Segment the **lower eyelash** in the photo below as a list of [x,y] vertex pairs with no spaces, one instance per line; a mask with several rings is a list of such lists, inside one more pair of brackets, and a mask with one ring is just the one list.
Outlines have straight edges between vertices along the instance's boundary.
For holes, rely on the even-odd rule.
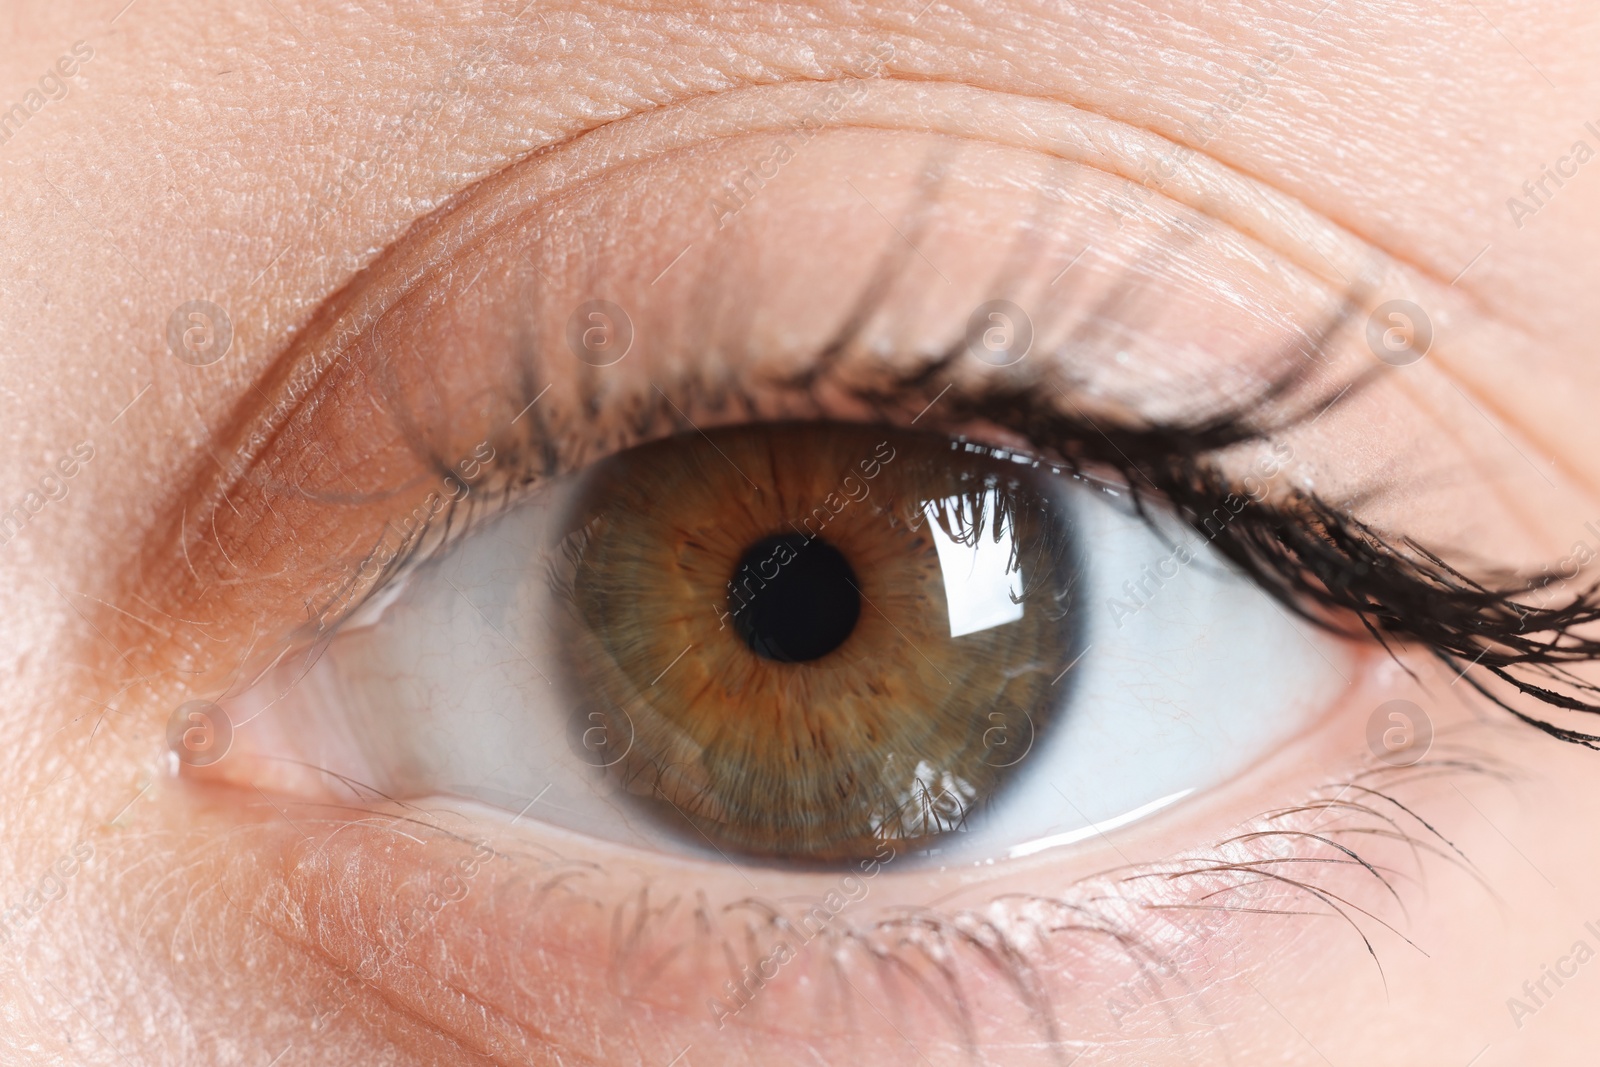
[[[845,904],[815,896],[782,900],[743,898],[715,908],[702,895],[692,904],[692,930],[687,936],[671,920],[690,904],[677,898],[653,902],[648,884],[613,907],[608,972],[620,997],[648,997],[675,961],[710,952],[726,961],[727,977],[718,988],[705,990],[706,1018],[720,1029],[740,1025],[763,1027],[762,998],[792,960],[807,952],[834,986],[815,990],[812,1008],[822,1019],[837,1020],[845,1008],[876,992],[874,1011],[905,1009],[904,996],[925,998],[949,1026],[952,1041],[977,1062],[984,1037],[977,1018],[994,1016],[996,981],[1014,1007],[1015,1023],[1032,1029],[1029,1041],[1063,1052],[1072,1042],[1074,1015],[1051,997],[1046,969],[1089,974],[1094,996],[1071,1005],[1078,1011],[1105,1014],[1120,1029],[1115,998],[1142,988],[1144,1006],[1158,1006],[1173,1033],[1184,1032],[1179,1010],[1190,1000],[1203,1016],[1207,980],[1188,971],[1204,966],[1211,943],[1237,933],[1237,924],[1265,916],[1338,916],[1356,936],[1383,980],[1381,959],[1362,922],[1377,926],[1422,952],[1374,907],[1355,903],[1351,889],[1331,876],[1352,870],[1404,912],[1396,883],[1406,873],[1369,858],[1340,839],[1362,837],[1411,853],[1418,879],[1427,860],[1439,860],[1482,881],[1466,856],[1397,794],[1408,786],[1441,776],[1509,778],[1493,757],[1463,748],[1447,750],[1407,768],[1374,767],[1323,787],[1303,803],[1263,814],[1242,831],[1201,853],[1083,879],[1065,896],[1004,894],[975,909],[903,908],[867,920],[851,913],[873,890],[832,888]],[[1127,973],[1119,983],[1104,980],[1112,968]],[[863,990],[864,973],[872,974],[875,984]]]

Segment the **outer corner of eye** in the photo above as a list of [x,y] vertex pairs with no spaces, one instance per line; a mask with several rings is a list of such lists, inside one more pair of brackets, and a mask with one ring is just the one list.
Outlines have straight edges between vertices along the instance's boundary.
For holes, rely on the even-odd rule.
[[1287,620],[1285,611],[1213,551],[1203,531],[1136,516],[1125,498],[994,453],[950,450],[946,437],[875,427],[818,422],[754,424],[661,439],[614,455],[501,512],[421,565],[308,663],[276,668],[226,708],[245,746],[394,797],[455,796],[587,837],[672,855],[802,867],[857,867],[891,857],[940,865],[991,862],[1052,851],[1137,820],[1232,779],[1312,726],[1346,686],[1340,642]]

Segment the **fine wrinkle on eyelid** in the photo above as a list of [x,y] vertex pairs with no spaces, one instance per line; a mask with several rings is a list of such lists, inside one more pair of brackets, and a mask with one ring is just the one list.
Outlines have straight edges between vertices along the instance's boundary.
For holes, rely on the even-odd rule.
[[[1423,378],[1403,375],[1391,376],[1393,388],[1407,397],[1412,405],[1454,444],[1456,454],[1473,457],[1474,451],[1467,427],[1452,420],[1438,401],[1439,396],[1449,400],[1448,393],[1423,388]],[[1499,502],[1499,511],[1520,528],[1532,544],[1548,538],[1548,530],[1533,510],[1526,507],[1527,500],[1519,494],[1520,486],[1495,476],[1486,457],[1478,456],[1480,485]],[[1432,370],[1513,434],[1530,444],[1540,440],[1522,420],[1506,410],[1496,394],[1478,389],[1468,380],[1454,373],[1448,364],[1441,360],[1432,364]],[[1558,454],[1549,457],[1560,475],[1600,502],[1600,484]],[[1439,476],[1423,474],[1419,481],[1437,485]]]
[[[1358,238],[1339,223],[1260,176],[1232,166],[1194,146],[1065,99],[1016,94],[953,81],[912,79],[890,75],[867,79],[780,82],[705,95],[618,120],[562,144],[565,149],[583,140],[614,136],[618,143],[612,151],[600,153],[605,168],[709,141],[781,131],[814,116],[816,99],[841,85],[863,81],[866,99],[850,103],[848,115],[833,116],[824,127],[931,133],[1032,151],[1142,185],[1144,167],[1179,146],[1195,152],[1181,173],[1154,194],[1207,215],[1261,243],[1337,289],[1349,286],[1346,270],[1358,277],[1369,274],[1373,251],[1446,285],[1447,280],[1407,260],[1401,253]],[[695,132],[687,140],[675,129],[660,140],[652,129],[641,132],[638,124],[671,114],[683,115]],[[494,178],[528,162],[519,160]]]
[[[1151,126],[1117,118],[1066,99],[1015,94],[953,81],[914,80],[889,74],[865,80],[870,92],[831,127],[927,132],[1035,151],[1146,187],[1144,175],[1179,146],[1193,152],[1173,179],[1156,189],[1154,197],[1191,208],[1259,243],[1335,289],[1350,289],[1352,276],[1358,300],[1382,285],[1386,297],[1414,289],[1412,279],[1389,279],[1386,263],[1433,287],[1425,302],[1444,324],[1463,311],[1481,327],[1495,323],[1512,335],[1493,342],[1529,344],[1539,331],[1503,310],[1486,305],[1479,295],[1400,248],[1390,247],[1355,224],[1325,213],[1262,173],[1223,160],[1186,141],[1170,139]],[[632,144],[640,123],[662,113],[688,114],[702,141],[780,131],[807,114],[806,103],[840,82],[801,81],[754,86],[705,95],[619,120],[572,140],[616,138],[620,151],[598,153],[609,167],[689,144],[652,144],[653,124]],[[1530,411],[1520,417],[1511,410],[1512,400],[1488,375],[1477,385],[1465,369],[1474,362],[1474,333],[1457,325],[1452,334],[1470,337],[1456,372],[1441,342],[1429,363],[1474,404],[1553,459],[1562,476],[1600,498],[1600,471],[1587,475],[1533,425],[1539,414]],[[1067,127],[1078,136],[1039,133]],[[905,114],[917,114],[920,124],[907,124]],[[788,109],[781,115],[769,109],[775,102]],[[509,176],[518,163],[494,176]]]
[[[374,264],[372,277],[360,279],[316,312],[322,326],[309,328],[273,365],[281,385],[291,385],[290,401],[313,395],[324,374],[334,366],[349,338],[362,336],[361,321],[375,318],[408,292],[451,246],[477,240],[511,213],[537,203],[579,183],[595,181],[614,168],[677,149],[758,131],[790,128],[832,83],[792,83],[756,89],[731,91],[613,122],[574,139],[544,159],[556,166],[534,167],[535,159],[526,160],[482,181],[417,226]],[[906,94],[917,100],[930,89],[948,105],[952,98],[961,106],[932,126],[966,137],[975,123],[982,140],[998,143],[992,133],[1003,126],[1019,98],[960,85],[883,81],[869,81],[904,104]],[[699,115],[686,135],[680,122],[663,132],[652,117],[673,110]],[[277,426],[257,424],[258,455],[271,446]],[[274,411],[280,427],[296,414],[299,403],[280,403]],[[244,439],[251,427],[251,411],[243,410],[236,421],[235,440]],[[586,145],[596,148],[571,167],[561,168],[567,153]],[[237,471],[246,471],[254,458],[249,448],[239,448]],[[783,98],[787,113],[776,117],[768,104],[774,96]],[[1073,112],[1085,122],[1116,125],[1093,114]],[[896,119],[903,109],[890,105],[885,114]],[[303,367],[312,371],[302,382],[294,377]],[[281,396],[285,390],[269,388],[259,392]],[[1095,148],[1095,137],[1087,136],[1083,143]],[[219,493],[232,488],[218,479]],[[875,128],[903,128],[884,123]],[[871,116],[852,114],[857,121]]]
[[[1348,287],[1350,274],[1359,278],[1370,274],[1372,251],[1445,288],[1453,280],[1407,253],[1322,210],[1263,173],[1223,159],[1188,140],[1172,138],[1149,124],[1118,117],[1069,98],[1019,94],[958,81],[917,79],[891,74],[865,80],[884,94],[877,114],[857,103],[831,126],[936,133],[1033,150],[1144,186],[1148,171],[1142,164],[1157,162],[1179,147],[1194,153],[1156,194],[1229,225],[1336,288]],[[779,82],[700,96],[587,131],[585,138],[608,128],[622,134],[628,122],[677,110],[692,115],[712,139],[714,128],[722,128],[721,136],[774,132],[786,128],[781,118],[804,118],[804,95],[798,103],[777,99],[791,108],[788,115],[749,116],[729,128],[719,126],[729,118],[717,113],[725,108],[736,113],[752,97],[767,105],[783,93],[814,95],[844,80]],[[947,95],[933,107],[899,108],[908,102],[926,105],[928,92]],[[1485,318],[1503,318],[1470,295],[1476,311]],[[1050,136],[1039,131],[1065,128],[1071,131]],[[905,122],[907,113],[916,113],[921,123]]]
[[[360,321],[373,319],[398,300],[437,259],[480,237],[512,213],[600,178],[614,168],[714,141],[792,129],[815,115],[820,99],[846,82],[795,81],[722,91],[620,117],[538,151],[477,182],[416,223],[364,271],[318,306],[304,329],[271,360],[253,392],[275,395],[292,385],[308,393],[322,376],[315,366],[305,381],[295,382],[299,365],[323,353],[322,372],[334,363],[327,349],[340,349],[360,334]],[[867,87],[846,118],[823,125],[939,134],[1039,152],[1139,184],[1140,167],[1175,145],[1157,134],[1073,105],[949,82],[904,80],[888,77],[848,80]],[[1261,243],[1336,289],[1347,286],[1341,278],[1370,276],[1375,250],[1286,195],[1200,153],[1182,176],[1154,195],[1210,216]],[[242,397],[221,436],[241,442],[250,430],[256,404]],[[1066,127],[1065,133],[1047,137],[1037,131]],[[274,428],[255,427],[264,444]],[[279,404],[280,423],[294,412]],[[241,449],[240,458],[247,463],[255,457]]]

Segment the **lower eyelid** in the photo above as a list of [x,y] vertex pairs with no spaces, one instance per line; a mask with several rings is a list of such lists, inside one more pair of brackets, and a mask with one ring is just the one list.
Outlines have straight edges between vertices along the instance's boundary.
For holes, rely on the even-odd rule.
[[[841,1002],[867,996],[942,1047],[1031,1030],[1038,1039],[1043,1003],[1018,991],[1046,978],[1019,955],[998,969],[992,954],[1006,945],[992,905],[987,918],[950,916],[931,910],[894,916],[897,909],[871,897],[892,892],[886,871],[852,889],[833,885],[775,900],[719,877],[720,890],[664,889],[660,879],[610,867],[502,851],[473,875],[459,901],[445,904],[439,891],[465,845],[445,850],[401,839],[377,824],[344,831],[327,844],[290,846],[308,856],[294,880],[292,922],[276,932],[298,942],[314,929],[321,935],[303,948],[331,956],[335,968],[366,978],[446,1031],[473,1031],[479,1008],[453,1011],[425,989],[446,979],[523,1031],[542,1031],[562,1048],[582,1047],[581,1033],[609,1031],[607,1045],[635,1030],[625,1019],[649,1018],[649,1031],[632,1035],[666,1063],[684,1044],[705,1042],[718,1021],[761,1033],[763,1042],[825,1043],[830,1035],[842,1051],[882,1028],[866,1007]],[[953,1004],[942,994],[893,1005],[882,972],[891,958],[944,970],[970,1003],[981,1003],[992,1031],[980,1035],[952,1018]],[[417,886],[363,891],[358,914],[347,909],[356,899],[316,885],[335,870],[370,868],[372,847],[383,849],[386,867],[411,871]],[[355,935],[356,929],[413,930],[421,922],[427,980],[407,966],[373,967],[387,949]],[[1103,935],[1084,933],[1054,944],[1058,964],[1075,956],[1074,979],[1089,982],[1105,969]],[[329,1017],[360,994],[343,982],[319,994],[318,1016]],[[1083,914],[1066,905],[1021,904],[1044,921],[1082,921]],[[560,988],[560,1015],[551,1017],[547,997]],[[762,968],[787,943],[794,957]],[[301,827],[316,827],[305,811],[290,810]]]
[[[1239,961],[1277,955],[1283,930],[1305,940],[1297,953],[1338,953],[1366,968],[1360,936],[1371,936],[1382,953],[1413,951],[1356,908],[1401,924],[1381,883],[1347,856],[1299,834],[1326,834],[1338,823],[1315,805],[1289,820],[1249,819],[1241,829],[1268,834],[1151,862],[1205,839],[1182,812],[1100,842],[950,878],[897,872],[891,862],[853,888],[838,875],[772,880],[770,871],[648,857],[523,824],[510,828],[430,802],[402,808],[347,794],[319,803],[245,790],[212,806],[231,820],[244,807],[257,824],[201,855],[202,862],[255,868],[247,885],[228,878],[227,905],[327,967],[294,994],[305,1017],[320,1021],[309,1042],[380,1028],[391,1010],[424,1020],[459,1046],[518,1063],[541,1047],[576,1063],[586,1051],[601,1061],[668,1062],[688,1045],[699,1048],[692,1061],[712,1064],[729,1049],[794,1050],[793,1063],[815,1050],[844,1063],[868,1046],[886,1063],[963,1062],[970,1045],[1148,1048],[1155,1063],[1174,1039],[1198,1055],[1216,1048],[1215,1019],[1233,1017],[1250,991],[1229,980]],[[1292,800],[1325,775],[1302,764],[1340,764],[1364,744],[1365,709],[1397,690],[1403,675],[1369,656],[1354,676],[1360,684],[1301,755],[1219,798],[1216,808],[1243,814],[1260,808],[1263,791]],[[1301,858],[1315,862],[1288,870],[1324,896],[1290,891],[1241,899],[1238,889],[1258,872]],[[1363,837],[1342,837],[1382,866],[1405,864],[1405,840],[1381,861]],[[785,938],[803,942],[768,980],[760,968]],[[830,912],[821,934],[805,937],[802,917],[818,903]],[[1414,816],[1385,808],[1413,838],[1438,847]],[[1346,781],[1319,791],[1323,803],[1351,796]],[[1333,915],[1329,899],[1355,917],[1360,934]],[[1298,909],[1335,918],[1256,916]],[[825,905],[830,890],[846,903],[834,912]],[[1368,817],[1362,825],[1386,832],[1391,825]],[[909,1052],[900,1033],[914,1036],[920,1052]],[[1291,924],[1264,938],[1272,921]],[[730,980],[755,992],[729,992]]]
[[[1054,893],[1020,894],[1015,876],[964,886],[965,907],[947,899],[912,908],[898,901],[891,865],[853,883],[823,877],[775,894],[757,872],[721,871],[714,879],[638,869],[622,855],[579,857],[492,831],[485,837],[448,815],[421,810],[362,818],[292,804],[267,814],[256,853],[285,850],[284,875],[256,916],[280,937],[330,962],[330,978],[304,994],[321,1031],[371,1018],[374,994],[492,1057],[518,1061],[539,1045],[568,1055],[590,1048],[606,1063],[634,1056],[665,1063],[687,1045],[698,1045],[700,1062],[716,1062],[717,1049],[755,1040],[764,1051],[831,1049],[842,1057],[878,1043],[888,1062],[919,1062],[900,1043],[908,1033],[935,1063],[977,1044],[1134,1042],[1154,1028],[1168,1042],[1174,1027],[1193,1051],[1211,1047],[1210,1020],[1228,1015],[1237,990],[1225,987],[1238,955],[1258,956],[1256,910],[1287,912],[1311,899],[1290,891],[1249,889],[1259,873],[1296,856],[1321,857],[1315,877],[1298,868],[1293,876],[1350,905],[1379,913],[1384,896],[1370,875],[1302,838],[1306,827],[1329,832],[1328,809],[1312,806],[1294,823],[1255,821],[1268,834],[1180,860],[1124,868],[1104,849],[1111,871]],[[1357,934],[1324,925],[1354,956],[1361,956]],[[1335,782],[1319,792],[1323,805],[1349,794],[1350,784]],[[1404,828],[1419,841],[1428,836],[1414,820]]]
[[[669,1058],[686,1043],[705,1042],[718,1017],[741,1033],[799,1045],[836,1039],[842,1051],[865,1032],[887,1039],[868,1001],[943,1049],[1031,1034],[1036,1041],[1107,1028],[1104,991],[1126,985],[1158,965],[1194,991],[1210,982],[1213,950],[1252,943],[1246,922],[1176,923],[1163,910],[1194,905],[1203,911],[1222,887],[1239,883],[1253,856],[1280,857],[1257,842],[1228,846],[1233,872],[1174,879],[1184,863],[1125,864],[1150,853],[1138,834],[1072,851],[958,876],[941,890],[937,877],[898,873],[891,859],[867,871],[796,878],[750,867],[666,860],[528,825],[506,829],[442,801],[398,809],[358,796],[323,803],[245,795],[264,836],[246,848],[277,875],[267,895],[277,903],[254,910],[278,936],[328,961],[336,978],[307,993],[315,1016],[333,1021],[348,1003],[352,1014],[368,1011],[373,990],[444,1029],[491,1045],[507,1037],[480,1034],[483,1005],[520,1041],[554,1040],[567,1050],[598,1031],[610,1042],[630,1032],[618,1014],[647,1013],[650,1033],[630,1035]],[[1346,899],[1364,900],[1369,889],[1335,865],[1315,880]],[[795,948],[779,979],[750,979],[782,942]],[[1108,871],[1081,883],[1063,880],[1067,867]],[[429,992],[440,981],[471,995],[456,1002]],[[728,990],[730,979],[757,989],[753,994]]]

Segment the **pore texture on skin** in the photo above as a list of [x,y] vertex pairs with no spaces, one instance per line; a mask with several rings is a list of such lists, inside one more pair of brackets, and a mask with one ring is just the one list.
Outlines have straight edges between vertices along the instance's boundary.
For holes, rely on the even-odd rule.
[[1600,529],[1600,365],[1592,357],[1600,227],[1600,36],[1587,4],[889,2],[743,5],[17,0],[0,61],[0,527],[0,715],[10,750],[0,809],[0,1064],[1466,1064],[1587,1063],[1600,913],[1586,823],[1600,815],[1591,641]]

